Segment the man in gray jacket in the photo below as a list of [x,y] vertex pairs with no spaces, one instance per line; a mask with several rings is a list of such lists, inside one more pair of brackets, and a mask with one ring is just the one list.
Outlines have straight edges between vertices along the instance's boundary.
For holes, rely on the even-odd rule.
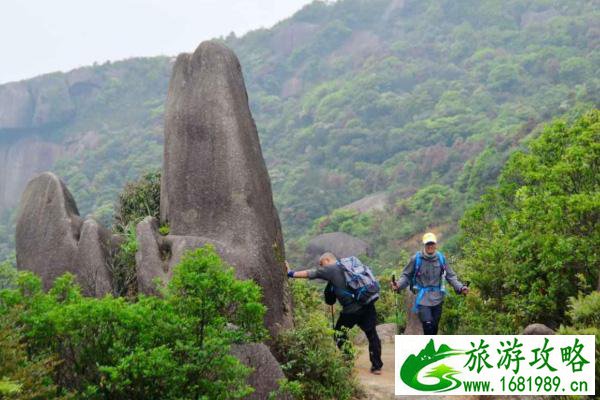
[[347,287],[346,279],[337,256],[330,252],[326,252],[320,258],[319,263],[319,267],[301,271],[292,271],[286,261],[286,265],[288,269],[288,278],[322,279],[330,283],[336,298],[343,307],[334,329],[337,333],[337,345],[341,349],[348,338],[343,328],[351,328],[358,325],[365,334],[369,343],[369,355],[372,366],[370,372],[376,375],[380,375],[383,364],[381,357],[381,343],[376,328],[376,324],[377,316],[374,301],[366,305],[362,305],[357,302],[351,297]]
[[442,312],[443,301],[445,293],[443,282],[444,277],[458,294],[468,294],[468,288],[459,281],[455,273],[447,263],[442,253],[437,251],[437,239],[435,235],[429,232],[423,236],[424,251],[419,252],[412,257],[404,269],[398,282],[392,282],[392,287],[397,293],[410,285],[412,290],[417,294],[413,311],[417,313],[422,324],[425,335],[437,335],[438,327]]

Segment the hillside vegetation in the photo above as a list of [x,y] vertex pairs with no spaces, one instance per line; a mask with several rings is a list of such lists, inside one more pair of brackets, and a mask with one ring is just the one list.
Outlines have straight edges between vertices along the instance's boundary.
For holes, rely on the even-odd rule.
[[[383,191],[388,193],[394,224],[394,236],[401,241],[422,230],[423,225],[455,224],[465,205],[481,194],[485,186],[493,183],[507,155],[539,123],[568,112],[575,114],[599,103],[598,9],[588,0],[441,1],[393,0],[345,0],[330,4],[316,1],[272,28],[254,31],[240,38],[231,35],[224,39],[240,57],[283,225],[289,239],[301,237],[316,219],[368,194]],[[161,164],[162,116],[171,60],[164,58],[138,59],[89,67],[97,85],[75,96],[75,116],[43,134],[61,143],[84,142],[71,156],[64,156],[54,169],[66,180],[84,214],[92,212],[108,223],[116,196],[124,183]],[[7,213],[0,233],[7,244],[12,234]],[[91,130],[99,139],[97,145],[86,146],[83,137]],[[437,217],[424,208],[429,204],[446,211]],[[401,216],[408,214],[418,227],[406,227]],[[429,215],[424,220],[415,209]],[[4,244],[4,254],[13,246]]]

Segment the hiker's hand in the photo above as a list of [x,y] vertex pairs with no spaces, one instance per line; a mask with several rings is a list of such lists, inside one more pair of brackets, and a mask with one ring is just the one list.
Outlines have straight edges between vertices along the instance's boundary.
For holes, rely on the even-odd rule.
[[467,295],[469,291],[468,287],[467,286],[463,286],[461,289],[461,294],[463,295]]
[[287,271],[289,272],[291,269],[289,264],[286,260],[285,262],[285,266]]
[[391,282],[391,287],[393,291],[398,292],[399,290],[399,286],[397,282]]

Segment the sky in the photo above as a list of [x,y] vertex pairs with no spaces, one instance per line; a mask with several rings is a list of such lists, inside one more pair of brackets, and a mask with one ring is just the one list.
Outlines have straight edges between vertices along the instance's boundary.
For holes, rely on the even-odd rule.
[[20,80],[55,71],[66,71],[82,66],[140,56],[173,55],[194,50],[201,41],[227,35],[233,31],[238,37],[251,30],[263,27],[267,28],[290,16],[312,0],[0,0],[0,84]]

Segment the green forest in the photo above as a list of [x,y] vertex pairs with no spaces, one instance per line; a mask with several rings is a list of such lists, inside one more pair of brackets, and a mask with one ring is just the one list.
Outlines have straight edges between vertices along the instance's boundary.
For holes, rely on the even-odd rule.
[[[342,231],[367,241],[374,251],[365,261],[375,269],[385,289],[377,308],[379,322],[396,322],[394,296],[386,290],[392,273],[398,274],[418,245],[419,236],[430,229],[440,234],[442,249],[461,278],[470,282],[470,296],[448,295],[440,328],[442,334],[518,334],[530,323],[541,322],[560,333],[596,334],[596,393],[600,393],[600,252],[600,26],[600,9],[594,1],[574,0],[342,0],[335,2],[315,1],[271,28],[220,38],[240,59],[284,233],[288,260],[300,265],[308,241],[318,234]],[[58,279],[49,293],[42,292],[39,277],[14,271],[14,209],[0,216],[0,267],[0,356],[7,361],[0,369],[0,399],[242,398],[253,390],[244,383],[250,371],[228,353],[231,345],[266,339],[260,289],[251,282],[236,281],[231,270],[210,247],[200,249],[184,258],[162,298],[128,294],[124,283],[120,298],[93,299],[82,296],[70,275]],[[66,182],[83,215],[91,214],[126,237],[120,259],[123,283],[135,265],[135,224],[151,210],[158,214],[159,172],[162,160],[164,102],[173,59],[166,57],[132,59],[87,67],[102,83],[90,95],[74,97],[77,114],[70,120],[43,133],[56,143],[76,142],[89,130],[97,133],[100,145],[60,159],[53,170]],[[335,348],[320,288],[293,281],[295,329],[277,338],[274,346],[286,357],[281,391],[300,399],[352,399],[361,396],[348,359]],[[384,195],[385,208],[361,212],[342,207],[372,194]],[[202,318],[198,304],[209,307],[211,318]],[[243,327],[243,332],[224,330],[229,323]],[[231,297],[236,306],[231,309],[220,294]],[[205,326],[205,336],[197,336],[197,326]]]

